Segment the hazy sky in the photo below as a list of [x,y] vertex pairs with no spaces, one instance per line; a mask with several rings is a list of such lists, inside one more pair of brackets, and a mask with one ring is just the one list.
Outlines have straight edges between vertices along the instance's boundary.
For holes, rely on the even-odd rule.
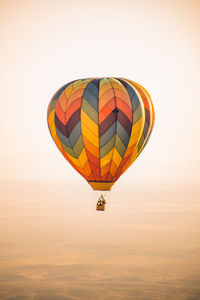
[[138,300],[164,300],[168,299],[183,300],[200,299],[200,213],[199,192],[169,190],[166,194],[159,190],[149,192],[141,189],[132,193],[126,190],[112,189],[112,198],[108,201],[105,212],[97,212],[89,187],[84,189],[81,194],[68,183],[54,184],[35,182],[10,182],[1,186],[0,201],[0,300]]
[[[0,286],[0,299],[11,300],[124,299],[142,300],[147,299],[200,299],[199,281],[200,215],[199,195],[200,167],[199,115],[200,107],[199,93],[200,65],[200,1],[178,0],[142,0],[104,1],[58,0],[0,0],[0,85],[1,97],[0,126],[1,130],[0,151],[0,253]],[[64,159],[55,145],[48,130],[46,117],[48,104],[53,94],[64,84],[76,78],[113,76],[129,78],[143,85],[152,96],[156,115],[155,126],[146,148],[133,166],[120,179],[113,189],[103,214],[96,212],[96,197],[92,190]],[[33,182],[28,179],[38,179]]]
[[[38,174],[45,168],[42,163],[44,155],[55,162],[61,161],[56,171],[66,172],[66,168],[62,169],[64,161],[52,140],[48,131],[46,119],[47,106],[53,94],[64,84],[74,79],[97,76],[116,76],[129,78],[143,85],[150,93],[155,107],[156,117],[155,126],[148,145],[139,159],[144,162],[171,165],[176,162],[182,165],[199,161],[200,144],[199,139],[199,118],[200,102],[198,98],[200,71],[200,62],[199,58],[200,46],[199,38],[200,34],[199,1],[65,1],[6,1],[0,1],[0,27],[1,41],[0,58],[1,70],[0,74],[1,94],[1,116],[0,120],[1,134],[0,158],[9,160],[12,155],[11,164],[15,170],[20,163],[22,170],[26,164],[21,153],[29,156],[29,170],[34,169],[37,156]],[[68,168],[69,174],[73,173],[72,168]],[[140,166],[145,168],[145,163]]]

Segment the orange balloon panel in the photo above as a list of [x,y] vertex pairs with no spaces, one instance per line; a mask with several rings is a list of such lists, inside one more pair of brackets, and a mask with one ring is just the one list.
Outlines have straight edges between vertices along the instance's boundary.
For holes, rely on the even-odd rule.
[[137,83],[127,79],[121,78],[90,78],[76,80],[65,85],[57,91],[51,100],[48,108],[47,119],[50,132],[57,146],[66,159],[88,182],[94,190],[110,190],[114,184],[118,179],[135,160],[141,152],[146,144],[152,131],[155,117],[153,105],[149,94],[142,86]]

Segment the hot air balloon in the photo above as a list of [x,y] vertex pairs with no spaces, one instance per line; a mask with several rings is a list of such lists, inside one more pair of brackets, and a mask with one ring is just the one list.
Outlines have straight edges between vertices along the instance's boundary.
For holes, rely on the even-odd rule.
[[79,174],[83,176],[94,190],[103,191],[108,191],[125,171],[132,165],[145,146],[149,138],[153,128],[155,116],[152,101],[150,95],[140,84],[125,78],[108,78],[93,78],[81,79],[70,82],[59,89],[52,98],[49,104],[47,115],[48,126],[52,137],[58,148],[65,158]]

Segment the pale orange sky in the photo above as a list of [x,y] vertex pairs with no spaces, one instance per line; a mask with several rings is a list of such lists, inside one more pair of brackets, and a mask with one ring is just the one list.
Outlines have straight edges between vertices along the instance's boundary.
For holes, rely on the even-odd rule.
[[95,206],[89,186],[78,193],[76,187],[68,183],[23,182],[9,182],[1,185],[0,202],[0,296],[1,300],[120,300],[162,300],[171,299],[180,300],[199,299],[200,275],[200,214],[199,191],[184,190],[178,191],[171,189],[165,192],[158,190],[149,191],[141,188],[131,193],[125,187],[113,189],[111,197],[107,203],[105,212],[96,212]]
[[[0,296],[1,300],[16,299],[25,300],[108,299],[152,300],[159,299],[199,299],[200,218],[199,189],[200,170],[199,113],[200,109],[199,92],[200,64],[199,56],[200,50],[200,1],[143,1],[84,1],[0,0],[0,32],[1,40],[0,55],[1,115],[0,120],[1,136],[0,159],[0,253]],[[149,92],[153,100],[156,116],[155,126],[149,142],[141,155],[114,186],[103,213],[95,211],[97,196],[85,181],[64,159],[56,147],[49,133],[46,118],[48,104],[53,94],[64,84],[74,79],[95,76],[116,76],[129,78],[143,85]]]
[[[66,167],[64,160],[51,139],[46,122],[46,112],[48,104],[55,91],[68,81],[79,78],[98,76],[117,76],[129,78],[143,85],[150,93],[154,103],[156,115],[156,120],[153,133],[147,146],[135,165],[141,174],[151,172],[145,167],[156,165],[156,174],[163,174],[163,165],[172,166],[169,174],[173,173],[174,162],[186,170],[192,161],[190,171],[195,180],[199,180],[199,172],[193,172],[193,164],[199,171],[199,153],[200,149],[199,134],[199,119],[200,103],[198,99],[200,71],[200,62],[199,57],[200,45],[199,38],[200,34],[199,1],[122,1],[40,1],[28,1],[0,1],[0,15],[1,53],[0,57],[1,71],[0,77],[1,87],[1,116],[0,121],[1,135],[0,159],[2,163],[2,177],[24,172],[26,178],[34,173],[36,177],[43,173],[47,179],[51,172],[42,172],[52,163],[56,176],[76,177],[74,170],[70,167]],[[135,175],[134,168],[130,168],[128,172],[127,179]],[[175,173],[178,178],[182,171]]]

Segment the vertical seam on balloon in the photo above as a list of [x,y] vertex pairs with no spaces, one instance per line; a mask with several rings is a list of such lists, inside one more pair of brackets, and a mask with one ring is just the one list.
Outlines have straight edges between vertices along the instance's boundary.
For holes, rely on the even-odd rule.
[[[149,125],[149,129],[148,133],[150,131],[152,126],[153,126],[154,122],[153,122],[154,110],[153,103],[150,95],[146,89],[142,86],[136,82],[128,79],[127,81],[136,89],[142,100],[142,96],[140,90],[144,94],[147,101],[149,105],[149,109],[151,120],[150,124]],[[152,109],[152,113],[153,115],[151,115],[151,111]],[[140,91],[137,90],[138,87]],[[135,84],[136,86],[136,87],[134,86]],[[142,101],[143,103],[143,100]],[[144,108],[145,110],[145,107]]]
[[[113,150],[111,161],[110,159],[110,164],[107,175],[106,180],[106,182],[109,175],[112,162],[113,158],[115,145],[116,141],[117,126],[117,111],[116,113],[116,118],[115,123],[116,121],[115,135],[114,146],[112,152]],[[110,80],[109,81],[109,77],[108,80],[110,84],[113,91],[115,102],[115,110],[116,108],[116,104],[117,106],[116,100],[116,96],[114,90],[114,89]]]
[[[144,95],[149,105],[149,109],[148,110],[151,118],[149,126],[149,129],[146,135],[146,137],[145,137],[141,148],[139,152],[138,150],[138,154],[136,158],[138,157],[146,145],[150,136],[152,128],[154,122],[153,121],[153,116],[151,115],[151,111],[153,114],[153,106],[152,101],[150,95],[145,89],[144,87],[143,87],[139,84],[133,81],[133,85],[134,83],[138,88],[139,86],[140,91],[142,91],[142,92]],[[141,92],[139,92],[138,90],[139,95],[140,93],[141,99],[142,97]],[[141,136],[143,135],[143,131],[142,130],[142,134]],[[145,127],[145,123],[144,121],[144,125]],[[148,108],[143,108],[146,109]],[[143,129],[144,131],[144,126]],[[146,119],[145,120],[146,122]]]
[[[114,174],[114,175],[113,175],[111,180],[113,180],[113,179],[116,173],[120,168],[120,166],[123,160],[127,150],[129,142],[131,137],[133,125],[133,107],[132,102],[130,98],[129,94],[126,88],[125,88],[129,97],[131,103],[132,109],[132,121],[131,132],[129,136],[129,140],[127,146],[126,147],[126,151],[125,151],[120,163],[120,164],[117,168]],[[115,78],[118,82],[123,86],[120,81],[118,81],[118,78]]]
[[100,141],[99,126],[99,101],[100,87],[100,83],[101,79],[99,79],[98,86],[98,131],[99,145],[99,150],[98,148],[99,152],[99,168],[100,180],[101,182],[101,175],[100,160]]
[[[90,176],[92,173],[96,181],[96,178],[92,168],[90,164],[90,160],[88,158],[86,150],[86,146],[85,145],[83,136],[82,131],[82,125],[81,127],[81,132],[83,143],[87,158],[87,160],[91,169],[91,171]],[[82,104],[82,99],[84,98],[84,94],[86,89],[88,86],[88,84],[94,79],[91,78],[86,87],[85,88],[85,89],[82,96],[81,103],[80,116],[80,120],[81,124],[82,124],[81,120],[81,116]]]
[[151,119],[150,126],[149,124],[149,129],[144,142],[143,146],[139,152],[138,155],[139,157],[139,155],[142,151],[146,145],[148,141],[150,136],[153,129],[154,123],[155,113],[153,103],[150,95],[147,90],[143,87],[141,85],[137,84],[144,94],[149,103],[149,109],[150,107],[149,111]]
[[[136,91],[139,95],[141,102],[143,113],[145,113],[144,103],[143,102],[142,97],[140,93],[137,89],[133,84],[135,82],[127,80],[128,81],[134,90],[136,90]],[[140,140],[143,132],[145,122],[145,118],[144,117],[144,122],[143,127],[141,131],[141,135],[134,149],[138,146]],[[122,170],[123,170],[121,175],[120,176],[128,169],[130,165],[128,164],[126,164],[124,165]],[[138,151],[137,155],[131,164],[135,161],[139,154],[139,153]],[[126,80],[127,79],[122,78],[122,80]],[[132,157],[130,157],[129,161],[130,163],[130,161]],[[124,168],[125,166],[125,170]]]
[[[141,97],[141,101],[139,103],[140,106],[143,105],[142,97],[141,96],[135,87],[129,82],[127,83],[130,84],[132,88],[133,88],[137,95],[137,93],[138,93],[140,97],[139,99],[139,101]],[[142,129],[141,134],[140,138],[139,138],[137,143],[135,147],[134,146],[134,150],[138,145],[141,137],[142,136],[143,128]],[[130,143],[130,138],[132,137],[132,133],[133,125],[134,125],[132,120],[131,134],[129,140]],[[126,83],[127,82],[126,79],[122,78],[122,81],[123,79]],[[122,159],[122,161],[126,153],[126,151],[125,151],[124,155]],[[132,115],[133,113],[133,105],[132,107]],[[127,149],[125,150],[129,149],[128,148],[128,146],[127,144]],[[115,176],[117,171],[116,171],[114,176]],[[117,168],[120,169],[120,166]],[[132,105],[132,100],[131,103]],[[120,165],[122,162],[121,160],[121,162]],[[120,175],[121,176],[123,173]],[[141,108],[142,110],[142,107]],[[129,160],[130,162],[130,159]]]
[[[71,148],[75,155],[75,156],[79,163],[82,168],[83,172],[87,178],[88,177],[90,177],[85,173],[84,166],[82,166],[82,165],[77,157],[77,156],[73,149],[69,138],[69,141]],[[66,103],[65,112],[67,108],[68,99],[69,101],[70,95],[66,102]],[[74,88],[73,87],[73,85],[72,88],[73,88],[72,90],[73,92],[73,89],[77,89],[76,88],[77,86]],[[65,123],[66,121],[66,113],[65,115]],[[72,161],[69,156],[67,157],[71,160],[69,161]],[[68,133],[67,129],[66,127],[67,135]],[[69,154],[65,151],[67,154],[67,155]],[[82,149],[81,153],[83,151]],[[81,81],[80,84],[82,83]],[[71,95],[72,92],[70,94]],[[81,133],[82,135],[82,132]]]
[[100,110],[99,109],[100,103],[99,99],[100,93],[100,85],[101,79],[99,79],[99,84],[98,99],[98,128],[99,142],[99,163],[100,177],[100,182],[102,178],[101,173],[101,169],[100,158],[101,160],[100,155],[100,137],[99,130],[100,126],[99,121],[99,116]]

